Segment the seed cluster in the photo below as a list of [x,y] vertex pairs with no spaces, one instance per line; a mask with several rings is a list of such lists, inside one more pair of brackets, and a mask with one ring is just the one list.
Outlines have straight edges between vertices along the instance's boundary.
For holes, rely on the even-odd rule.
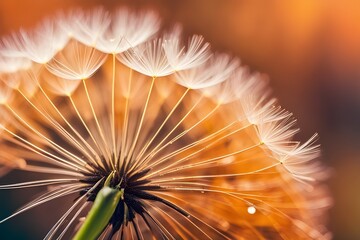
[[6,221],[23,212],[47,202],[61,202],[62,197],[73,197],[73,202],[46,235],[47,239],[72,237],[82,223],[106,181],[111,176],[110,187],[124,191],[114,213],[98,238],[103,239],[327,239],[331,237],[325,226],[324,217],[331,201],[321,181],[328,175],[317,159],[319,153],[316,134],[303,144],[293,139],[297,131],[292,114],[281,108],[275,99],[270,97],[266,81],[261,74],[250,72],[238,59],[227,54],[213,52],[201,36],[195,35],[184,41],[179,26],[165,33],[159,34],[159,19],[151,12],[133,12],[123,9],[110,13],[100,8],[89,12],[76,11],[47,21],[33,31],[23,31],[3,39],[0,46],[0,164],[2,172],[14,169],[33,173],[34,180],[0,186],[0,190],[46,186],[46,192],[0,222]]

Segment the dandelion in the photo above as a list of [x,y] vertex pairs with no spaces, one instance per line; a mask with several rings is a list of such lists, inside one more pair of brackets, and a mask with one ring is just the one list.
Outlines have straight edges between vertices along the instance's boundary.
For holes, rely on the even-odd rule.
[[253,74],[236,59],[221,53],[214,53],[201,36],[195,35],[187,41],[182,39],[179,26],[164,34],[159,33],[160,22],[153,12],[135,13],[125,9],[109,13],[101,8],[89,12],[75,11],[44,23],[33,31],[24,31],[2,39],[0,51],[0,170],[4,173],[12,169],[34,173],[31,181],[0,185],[1,190],[45,187],[47,191],[1,221],[7,221],[24,212],[48,202],[60,202],[63,197],[73,197],[72,203],[48,232],[45,238],[156,239],[327,239],[331,237],[324,225],[324,216],[331,201],[320,181],[326,176],[326,171],[317,160],[319,152],[315,143],[316,135],[303,144],[293,139],[298,130],[293,128],[295,121],[290,113],[282,109],[268,93],[266,82],[260,74]]

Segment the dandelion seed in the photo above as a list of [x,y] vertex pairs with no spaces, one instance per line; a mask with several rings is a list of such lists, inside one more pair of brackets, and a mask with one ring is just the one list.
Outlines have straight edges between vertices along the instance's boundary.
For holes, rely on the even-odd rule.
[[1,221],[15,221],[15,216],[48,202],[61,203],[62,198],[71,196],[74,200],[49,230],[45,238],[158,239],[329,239],[330,235],[324,226],[324,215],[331,202],[321,181],[327,173],[317,160],[318,146],[314,144],[316,135],[303,144],[293,139],[297,131],[291,114],[279,107],[275,99],[270,98],[265,82],[260,74],[251,74],[237,59],[225,54],[211,52],[209,43],[197,35],[183,42],[179,28],[160,36],[159,21],[154,13],[134,13],[124,8],[112,14],[102,8],[88,12],[76,11],[49,21],[32,31],[4,38],[0,47],[0,175],[14,169],[34,173],[34,180],[0,185],[0,190],[47,187],[47,191]]

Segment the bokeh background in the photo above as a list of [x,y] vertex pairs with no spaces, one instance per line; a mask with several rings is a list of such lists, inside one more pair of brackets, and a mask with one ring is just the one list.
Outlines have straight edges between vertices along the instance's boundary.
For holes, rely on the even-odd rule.
[[[269,76],[271,85],[282,106],[294,113],[302,130],[297,138],[305,140],[315,132],[319,133],[323,152],[322,161],[331,168],[332,175],[328,182],[329,188],[335,202],[329,214],[329,227],[334,235],[334,239],[360,239],[360,23],[360,1],[332,0],[323,1],[305,0],[244,1],[240,0],[183,0],[179,1],[159,0],[155,1],[85,0],[0,0],[0,37],[17,31],[21,28],[31,28],[42,19],[59,11],[75,7],[86,8],[102,5],[110,9],[120,5],[125,5],[135,8],[149,8],[159,12],[166,28],[176,22],[183,23],[185,32],[201,34],[211,43],[214,49],[230,52],[240,57],[243,63],[253,70],[265,73]],[[44,236],[44,231],[36,227],[39,221],[47,228],[53,223],[49,218],[36,219],[32,216],[39,216],[43,213],[51,218],[53,207],[45,205],[6,223],[0,225],[0,234],[10,234],[21,239],[39,239]],[[1,219],[14,210],[18,200],[23,203],[27,201],[26,190],[22,192],[23,199],[16,199],[14,192],[0,191],[1,209],[10,209],[0,212]],[[1,240],[6,237],[0,235]],[[14,199],[12,203],[7,200]]]

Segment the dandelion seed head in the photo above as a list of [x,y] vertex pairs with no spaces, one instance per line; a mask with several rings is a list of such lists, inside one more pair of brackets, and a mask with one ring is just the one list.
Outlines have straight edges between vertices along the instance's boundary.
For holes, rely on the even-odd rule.
[[99,238],[150,239],[235,239],[241,236],[247,239],[267,239],[284,237],[290,239],[329,239],[330,235],[325,227],[324,217],[331,201],[322,182],[329,173],[318,161],[319,147],[316,143],[317,134],[303,144],[294,138],[299,130],[292,114],[281,108],[268,89],[268,81],[263,75],[251,72],[247,67],[241,66],[238,58],[222,53],[214,53],[206,40],[198,34],[183,39],[181,26],[160,34],[160,19],[152,12],[134,12],[124,8],[111,12],[99,7],[88,12],[76,10],[45,21],[33,30],[24,30],[3,39],[0,46],[0,175],[14,169],[35,173],[34,181],[0,185],[0,190],[46,186],[46,192],[0,222],[9,220],[22,213],[47,202],[56,202],[67,196],[75,199],[44,238],[71,238],[84,221],[98,194],[105,185],[124,192]]

